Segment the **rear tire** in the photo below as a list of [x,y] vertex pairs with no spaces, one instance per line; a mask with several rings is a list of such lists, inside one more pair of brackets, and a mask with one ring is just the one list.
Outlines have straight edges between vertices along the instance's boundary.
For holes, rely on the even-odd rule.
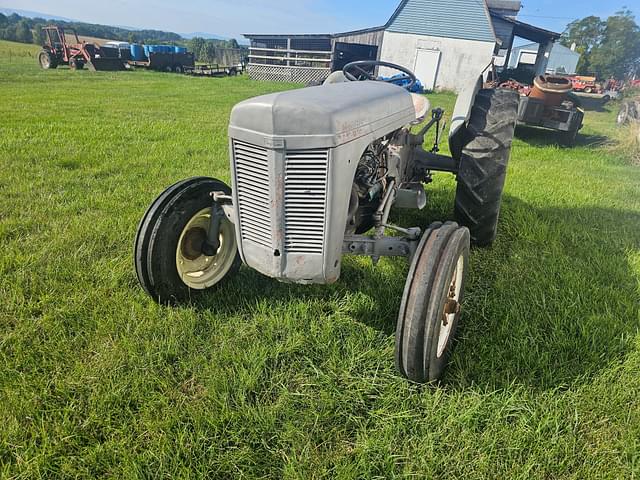
[[231,189],[221,181],[205,177],[196,177],[179,182],[170,187],[157,198],[145,214],[138,228],[134,250],[136,272],[141,286],[155,300],[163,304],[172,304],[191,299],[205,291],[218,286],[239,269],[241,263],[236,243],[234,227],[227,218],[222,220],[220,233],[221,245],[216,255],[208,257],[199,250],[209,225],[212,200],[209,194],[214,191],[222,191],[230,195]]
[[579,128],[573,128],[575,129],[565,132],[560,133],[560,142],[563,146],[568,147],[574,147],[576,144]]
[[44,50],[39,53],[38,60],[40,65],[42,69],[54,69],[57,67],[57,63],[55,59],[50,52]]
[[635,104],[632,102],[624,101],[621,105],[618,115],[616,120],[618,125],[623,125],[627,123],[634,118],[635,114]]
[[480,246],[490,245],[496,236],[502,196],[517,118],[519,94],[511,89],[482,89],[476,96],[466,131],[466,142],[460,157],[460,165],[457,177],[457,185],[455,201],[455,214],[460,223],[469,228],[472,242]]
[[443,225],[438,223],[431,225],[423,235],[412,262],[406,283],[398,319],[396,334],[395,361],[398,372],[413,382],[422,383],[440,380],[447,365],[460,316],[460,305],[463,301],[465,276],[468,268],[470,237],[468,228],[460,227],[455,223],[449,222]]

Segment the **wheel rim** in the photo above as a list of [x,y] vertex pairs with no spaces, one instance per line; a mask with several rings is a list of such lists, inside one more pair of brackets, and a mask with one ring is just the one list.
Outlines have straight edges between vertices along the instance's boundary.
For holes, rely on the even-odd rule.
[[41,54],[40,57],[40,62],[42,67],[44,68],[48,68],[49,64],[50,63],[47,55],[43,54]]
[[623,106],[619,112],[618,116],[617,117],[617,123],[621,124],[625,122],[627,116],[627,112],[626,105],[623,105]]
[[211,217],[211,208],[205,208],[192,217],[181,233],[176,250],[176,265],[178,274],[181,280],[189,287],[196,290],[202,290],[212,287],[223,279],[234,263],[237,252],[235,234],[233,225],[226,217],[221,221],[219,238],[220,246],[215,256],[206,256],[201,251],[202,242],[206,239]]
[[458,259],[450,281],[444,306],[441,318],[441,323],[439,331],[437,350],[437,357],[440,358],[446,350],[452,329],[454,325],[456,317],[460,311],[460,305],[461,293],[464,275],[464,256],[462,253]]

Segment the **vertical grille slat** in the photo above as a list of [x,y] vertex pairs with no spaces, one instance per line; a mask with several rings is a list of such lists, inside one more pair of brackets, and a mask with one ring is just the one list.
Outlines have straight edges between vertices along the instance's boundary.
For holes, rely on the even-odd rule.
[[314,150],[287,151],[285,161],[285,250],[290,253],[302,253],[323,254],[325,221],[328,167],[328,150]]
[[270,204],[268,150],[264,148],[235,140],[232,141],[235,166],[236,185],[239,201],[238,208],[242,240],[248,240],[268,248],[272,248],[271,233]]

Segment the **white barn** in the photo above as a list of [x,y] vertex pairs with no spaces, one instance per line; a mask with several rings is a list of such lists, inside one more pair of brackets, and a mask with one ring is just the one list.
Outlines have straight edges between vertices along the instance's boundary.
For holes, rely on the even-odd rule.
[[440,89],[457,90],[466,85],[470,78],[476,77],[490,64],[496,45],[496,38],[487,4],[482,0],[403,0],[385,27],[380,59],[405,66],[413,70],[427,90]]

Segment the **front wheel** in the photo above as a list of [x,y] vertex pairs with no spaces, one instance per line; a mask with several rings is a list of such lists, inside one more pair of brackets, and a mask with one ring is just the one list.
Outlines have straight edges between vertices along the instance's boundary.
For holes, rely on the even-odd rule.
[[443,225],[438,223],[430,226],[423,236],[413,258],[407,279],[398,319],[396,334],[395,363],[400,373],[411,381],[422,383],[439,380],[442,376],[446,367],[460,316],[461,306],[463,300],[465,278],[468,267],[470,243],[469,230],[452,222]]
[[57,67],[57,64],[55,59],[51,53],[44,50],[39,53],[38,59],[39,63],[42,69],[53,69]]
[[211,192],[223,192],[228,195],[232,192],[229,187],[219,180],[203,177],[198,177],[180,182],[170,187],[158,197],[147,211],[139,226],[135,246],[135,265],[139,281],[147,293],[159,303],[170,304],[192,299],[203,292],[220,285],[239,269],[240,261],[233,224],[225,217],[221,219],[219,231],[219,248],[212,256],[205,247],[212,216],[212,203]]

